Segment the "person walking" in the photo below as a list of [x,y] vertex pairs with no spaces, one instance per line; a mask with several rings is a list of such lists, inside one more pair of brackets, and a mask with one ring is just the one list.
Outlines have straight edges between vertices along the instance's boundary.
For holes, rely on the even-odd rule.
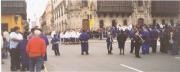
[[89,55],[89,51],[88,53],[89,47],[88,42],[89,36],[87,32],[86,33],[84,29],[81,34],[79,40],[80,38],[81,44],[81,55],[85,55],[84,54],[85,51],[86,55]]
[[112,54],[112,49],[113,37],[111,33],[109,32],[106,40],[107,44],[107,46],[108,54]]
[[26,51],[29,57],[29,62],[30,60],[29,64],[29,68],[30,72],[40,72],[42,68],[43,62],[44,61],[43,58],[45,55],[46,49],[46,45],[45,41],[41,38],[41,31],[37,29],[35,29],[34,32],[33,36],[34,35],[30,40],[29,40],[27,44]]
[[51,41],[52,45],[52,49],[54,52],[56,56],[60,56],[59,48],[60,38],[59,39],[58,34],[55,34]]

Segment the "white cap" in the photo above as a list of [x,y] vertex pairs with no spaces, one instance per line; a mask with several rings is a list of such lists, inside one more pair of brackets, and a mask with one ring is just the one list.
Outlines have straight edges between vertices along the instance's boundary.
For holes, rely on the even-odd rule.
[[35,30],[34,33],[34,35],[38,36],[41,35],[41,31],[39,30]]

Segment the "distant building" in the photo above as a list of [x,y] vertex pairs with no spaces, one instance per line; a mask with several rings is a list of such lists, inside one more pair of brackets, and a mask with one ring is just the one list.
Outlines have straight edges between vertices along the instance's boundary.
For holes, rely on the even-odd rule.
[[168,24],[177,23],[178,20],[180,20],[180,1],[153,1],[149,0],[135,1],[126,1],[106,0],[75,0],[77,1],[71,0],[52,0],[53,8],[53,17],[55,28],[54,26],[55,29],[60,31],[64,31],[67,29],[80,29],[87,28],[92,30],[96,30],[100,28],[105,28],[113,26],[122,25],[123,25],[124,22],[127,22],[128,26],[129,24],[133,24],[136,25],[139,18],[143,18],[146,25],[147,24],[152,24],[153,22],[161,24],[160,23]]
[[12,28],[16,26],[17,26],[19,27],[21,32],[24,30],[25,25],[27,25],[26,22],[27,24],[27,20],[26,15],[27,17],[26,10],[26,1],[24,0],[1,0],[1,14],[2,12],[1,19],[1,28],[2,30],[6,30],[11,31]]
[[[88,7],[88,0],[82,0],[84,1],[80,0],[52,0],[53,4],[53,17],[55,29],[59,31],[65,31],[67,29],[79,29],[83,28],[80,26],[84,25],[82,23],[84,19],[84,22],[87,18],[88,19],[89,8]],[[85,24],[86,26],[83,27],[89,27],[87,26],[89,24]]]
[[51,0],[49,0],[45,10],[43,14],[40,19],[40,23],[42,28],[44,32],[48,34],[49,33],[53,30],[53,26],[52,17],[52,5]]

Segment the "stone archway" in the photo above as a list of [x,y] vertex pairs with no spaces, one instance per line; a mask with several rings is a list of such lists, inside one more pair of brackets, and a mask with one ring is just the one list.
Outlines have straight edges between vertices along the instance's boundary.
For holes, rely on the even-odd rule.
[[115,19],[113,19],[112,22],[112,26],[115,27],[116,27],[117,23]]

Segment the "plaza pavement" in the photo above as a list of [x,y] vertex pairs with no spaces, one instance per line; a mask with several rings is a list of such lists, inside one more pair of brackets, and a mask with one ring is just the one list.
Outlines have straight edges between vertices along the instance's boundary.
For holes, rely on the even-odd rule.
[[[107,54],[106,41],[104,40],[90,40],[89,43],[89,51],[90,55],[84,55],[82,56],[80,50],[81,52],[80,44],[70,45],[68,45],[60,44],[60,51],[61,55],[59,56],[55,56],[54,53],[51,48],[51,44],[49,45],[47,50],[48,56],[48,61],[46,62],[45,63],[46,70],[42,71],[45,72],[180,72],[180,55],[176,56],[173,56],[168,54],[164,54],[159,52],[159,42],[158,45],[158,52],[155,54],[151,53],[151,51],[149,55],[141,55],[142,58],[138,59],[139,58],[135,58],[135,55],[129,53],[130,49],[130,40],[126,41],[125,50],[125,55],[119,55],[119,50],[117,46],[117,42],[115,41],[114,40],[113,47],[113,55],[109,55]],[[2,65],[2,72],[9,72],[10,70],[10,58],[7,59],[3,61],[5,61],[5,64]]]

